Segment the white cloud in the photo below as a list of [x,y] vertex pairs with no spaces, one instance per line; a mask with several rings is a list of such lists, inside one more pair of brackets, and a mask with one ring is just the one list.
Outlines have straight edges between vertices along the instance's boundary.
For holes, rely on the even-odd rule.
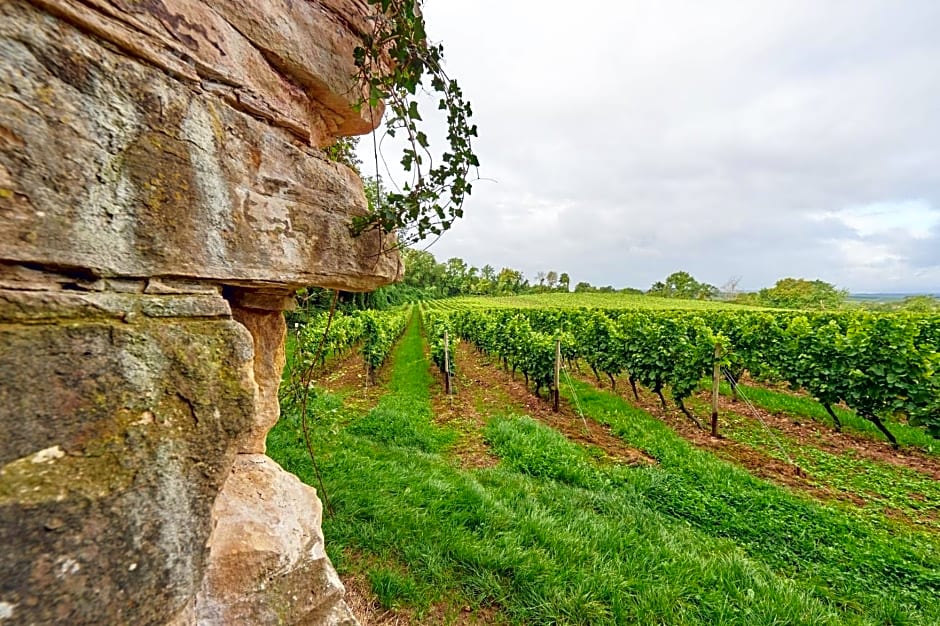
[[926,239],[931,237],[932,231],[940,222],[940,209],[934,209],[923,201],[910,201],[894,203],[883,202],[859,207],[851,207],[841,211],[829,211],[820,217],[835,219],[842,222],[854,230],[859,237],[896,234],[913,239]]

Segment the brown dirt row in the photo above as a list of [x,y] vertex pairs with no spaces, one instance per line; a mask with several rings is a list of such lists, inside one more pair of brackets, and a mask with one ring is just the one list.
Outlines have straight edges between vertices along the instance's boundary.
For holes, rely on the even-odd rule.
[[370,383],[365,362],[359,350],[354,350],[344,357],[331,361],[322,371],[318,371],[315,376],[315,385],[334,393],[342,395],[347,405],[364,413],[374,407],[385,391],[385,387],[390,375],[390,359],[377,371],[375,384]]
[[[940,480],[940,459],[915,448],[907,447],[895,450],[889,442],[871,439],[861,434],[837,431],[808,417],[803,419],[785,414],[772,413],[756,406],[752,408],[743,402],[734,402],[729,397],[719,396],[719,435],[721,431],[721,416],[732,414],[741,418],[753,420],[759,419],[770,428],[779,430],[787,437],[796,441],[803,446],[811,446],[834,455],[843,455],[849,452],[856,458],[889,464],[910,469]],[[640,402],[635,401],[627,379],[618,379],[616,392],[624,399],[643,408],[671,425],[685,437],[701,445],[716,445],[709,433],[699,430],[676,408],[668,402],[669,409],[664,412],[657,396],[651,392],[640,388]],[[694,395],[700,405],[711,407],[711,392],[703,391]],[[583,381],[610,390],[605,380],[599,385],[593,377],[583,377]],[[700,422],[706,423],[710,416],[698,410]],[[719,436],[719,445],[731,445],[731,441]]]
[[[629,446],[606,427],[587,419],[587,428],[571,406],[562,401],[560,413],[553,413],[550,401],[535,396],[521,378],[512,379],[511,375],[464,342],[457,346],[458,377],[455,383],[457,395],[450,398],[440,393],[438,397],[451,404],[437,409],[449,424],[449,416],[456,412],[465,416],[472,415],[479,430],[486,421],[475,408],[481,404],[488,409],[485,414],[502,413],[509,409],[525,413],[560,431],[573,441],[600,448],[610,460],[629,463],[655,463],[653,459]],[[675,431],[695,445],[743,467],[757,476],[810,493],[820,499],[837,499],[864,505],[863,499],[851,494],[820,488],[799,468],[726,438],[713,438],[706,432],[699,429],[677,409],[663,410],[656,395],[640,388],[640,402],[634,399],[626,380],[618,381],[617,392],[628,402],[645,410],[670,425]],[[593,377],[579,376],[583,381],[596,385]],[[443,389],[440,373],[434,371]]]
[[[580,443],[599,447],[610,459],[631,462],[656,463],[653,459],[629,446],[606,427],[587,419],[588,431],[584,431],[584,424],[570,405],[563,401],[559,413],[553,413],[549,400],[536,397],[520,378],[514,379],[496,363],[492,363],[474,348],[462,343],[457,348],[459,374],[457,384],[458,396],[469,395],[484,396],[498,413],[510,408],[528,414],[565,434],[569,438]],[[618,380],[616,393],[628,402],[645,410],[668,424],[679,434],[698,447],[708,450],[721,458],[740,465],[756,476],[809,493],[820,499],[845,501],[858,505],[865,503],[860,497],[838,491],[820,488],[799,468],[726,438],[713,438],[706,432],[699,429],[675,407],[663,412],[657,395],[641,387],[639,403],[634,399],[627,380]],[[592,385],[599,386],[593,377],[582,375],[575,372],[574,376]]]
[[[709,431],[699,429],[693,422],[678,409],[667,403],[667,410],[663,410],[659,398],[652,391],[639,387],[639,400],[635,399],[627,381],[618,381],[616,392],[622,399],[644,410],[667,424],[678,434],[697,447],[708,451],[723,459],[739,465],[754,475],[785,486],[798,489],[820,499],[829,500],[840,500],[859,505],[864,504],[864,500],[852,494],[822,488],[812,482],[812,478],[800,467],[778,459],[751,447],[721,436],[713,438]],[[582,377],[583,381],[602,388],[593,378]],[[705,416],[698,416],[701,422],[706,423]],[[719,419],[722,413],[720,406]]]
[[[452,453],[464,469],[479,469],[496,466],[499,459],[492,454],[483,438],[483,430],[494,397],[485,390],[475,386],[462,370],[451,382],[456,393],[448,396],[444,391],[444,376],[432,363],[432,374],[435,382],[431,397],[432,412],[435,423],[455,430],[460,433],[460,437],[452,449]],[[458,350],[457,361],[463,368],[463,364]]]
[[[818,499],[844,502],[863,507],[867,502],[862,496],[819,485],[804,469],[776,458],[752,447],[722,436],[712,437],[709,432],[698,428],[667,399],[667,410],[663,410],[658,397],[651,391],[639,387],[639,401],[635,399],[626,379],[617,381],[616,393],[624,400],[646,411],[667,424],[678,434],[701,449],[707,450],[719,457],[742,467],[754,475],[784,486],[801,491]],[[938,468],[936,460],[915,450],[902,450],[897,459],[890,456],[899,454],[890,445],[855,435],[837,432],[811,420],[800,422],[758,409],[762,420],[772,428],[779,428],[789,437],[796,439],[801,445],[814,446],[832,454],[843,454],[848,450],[853,450],[858,458],[888,462],[915,470],[936,478]],[[732,403],[730,398],[722,397],[719,404],[719,430],[721,425],[721,416],[733,413],[751,419],[755,417],[742,414],[743,403]],[[885,509],[885,514],[902,521],[913,521],[904,512]],[[581,376],[580,380],[609,391],[611,386],[605,382],[600,384],[591,376]],[[702,391],[696,398],[702,403],[710,407],[710,393]],[[705,422],[706,415],[697,415],[701,421]]]
[[[443,423],[464,422],[466,430],[480,434],[488,417],[510,413],[523,413],[546,424],[576,443],[598,448],[604,453],[606,461],[629,465],[654,464],[655,460],[633,447],[611,433],[609,428],[591,420],[583,420],[572,408],[562,401],[559,413],[553,412],[549,399],[535,396],[521,377],[513,377],[465,342],[459,342],[455,348],[457,376],[454,382],[455,395],[448,397],[441,392],[433,398],[435,413]],[[443,379],[435,367],[434,373],[442,391]],[[485,447],[480,436],[481,445]]]
[[[846,432],[839,432],[828,426],[807,417],[802,419],[790,415],[770,412],[758,407],[751,408],[743,402],[734,403],[729,397],[721,396],[719,400],[719,415],[731,413],[752,419],[758,416],[768,427],[779,429],[789,437],[796,440],[802,445],[810,445],[832,454],[840,455],[850,450],[857,457],[908,468],[925,474],[940,481],[940,458],[909,446],[895,450],[889,442],[872,439],[861,434]],[[710,403],[710,396],[706,391],[697,395],[703,402]]]

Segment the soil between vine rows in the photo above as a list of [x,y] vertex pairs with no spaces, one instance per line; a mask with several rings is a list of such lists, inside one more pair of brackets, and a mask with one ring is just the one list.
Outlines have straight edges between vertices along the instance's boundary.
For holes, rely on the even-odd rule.
[[[431,397],[437,421],[452,425],[455,420],[475,429],[478,435],[489,417],[511,413],[525,414],[555,429],[573,442],[600,450],[603,454],[602,461],[627,465],[655,465],[655,460],[611,433],[609,428],[589,419],[583,420],[572,407],[562,402],[558,413],[554,412],[550,401],[536,396],[527,388],[521,374],[514,378],[490,359],[465,342],[459,342],[455,348],[457,376],[454,382],[455,394],[449,397],[443,393],[443,375],[434,367],[434,375],[441,391]],[[464,450],[458,446],[458,453],[466,467],[484,467],[495,464],[496,458],[476,447]]]
[[[845,502],[860,507],[869,503],[862,495],[819,483],[813,475],[796,463],[790,463],[752,446],[721,435],[722,423],[733,413],[737,419],[754,420],[758,417],[768,428],[780,431],[781,437],[795,441],[800,446],[811,447],[835,456],[849,456],[855,459],[887,464],[917,472],[935,480],[940,480],[940,459],[911,448],[893,449],[888,442],[875,441],[860,435],[838,432],[828,426],[806,418],[801,420],[768,412],[758,407],[751,407],[723,396],[719,400],[719,437],[712,437],[709,431],[700,429],[670,402],[664,411],[658,397],[649,390],[639,387],[639,401],[634,397],[626,378],[617,379],[616,389],[612,391],[608,381],[598,382],[592,375],[575,373],[579,380],[618,395],[627,402],[642,409],[669,425],[675,432],[694,445],[742,467],[752,474],[780,485],[799,490],[817,499]],[[710,418],[710,392],[699,392],[689,404],[698,409],[692,412],[705,424]],[[914,521],[898,510],[886,509],[882,512],[888,517],[906,522]],[[940,515],[939,511],[922,513],[922,517],[936,520]]]
[[[736,403],[726,396],[721,396],[719,400],[719,414],[735,413],[753,419],[755,410],[760,419],[771,428],[777,429],[804,445],[810,445],[833,454],[842,454],[850,450],[856,457],[903,467],[914,470],[940,481],[940,458],[925,453],[913,447],[906,447],[896,450],[886,441],[877,441],[859,434],[837,431],[827,425],[815,421],[808,417],[801,420],[764,410],[759,407],[749,407],[742,401]],[[709,396],[704,392],[697,395],[704,402],[710,402]]]
[[346,404],[358,410],[366,412],[375,406],[379,398],[385,391],[385,383],[387,382],[390,359],[375,373],[375,384],[369,381],[365,362],[359,350],[354,348],[349,354],[328,364],[325,368],[315,373],[314,380],[314,385],[328,391],[342,395]]
[[[462,342],[456,348],[457,375],[454,384],[456,394],[449,397],[443,394],[443,377],[435,368],[434,373],[440,391],[431,397],[435,412],[441,424],[463,423],[461,430],[467,433],[457,445],[455,452],[464,467],[488,467],[497,461],[488,453],[480,435],[487,416],[513,411],[526,414],[559,431],[572,441],[599,449],[607,461],[628,464],[655,463],[654,459],[631,447],[601,424],[587,419],[587,429],[573,407],[563,401],[559,413],[554,413],[549,400],[534,395],[519,374],[514,378],[501,367],[497,359],[485,356],[474,347]],[[647,389],[639,388],[639,402],[633,396],[626,378],[617,381],[616,394],[668,424],[676,432],[691,443],[745,469],[753,475],[801,492],[823,501],[837,501],[860,507],[868,503],[862,495],[822,484],[803,468],[748,445],[722,436],[716,438],[697,427],[675,407],[663,411],[657,396]],[[849,454],[855,458],[884,463],[915,471],[940,481],[940,460],[914,449],[895,450],[886,442],[875,441],[860,435],[839,432],[808,418],[802,421],[754,407],[763,422],[804,446],[811,446],[833,455]],[[730,398],[720,397],[719,415],[744,414],[747,419],[755,419],[752,409],[740,402],[734,404]],[[606,381],[599,384],[592,376],[571,371],[572,376],[600,388],[611,390]],[[898,510],[886,509],[882,512],[890,518],[909,523],[913,520]],[[701,391],[696,398],[697,404],[709,404],[709,394]],[[925,513],[923,517],[936,520],[937,514]],[[707,415],[699,414],[700,421],[706,422]],[[486,407],[481,416],[480,406]]]

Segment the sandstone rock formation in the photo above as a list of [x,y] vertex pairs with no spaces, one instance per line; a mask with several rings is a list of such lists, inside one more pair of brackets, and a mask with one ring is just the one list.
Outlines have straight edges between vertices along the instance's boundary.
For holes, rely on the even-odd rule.
[[363,0],[4,0],[0,5],[0,429],[0,624],[355,624],[342,602],[342,587],[324,553],[316,494],[263,456],[265,435],[278,417],[277,386],[283,362],[284,309],[296,287],[313,284],[356,291],[392,282],[400,266],[378,234],[352,239],[348,219],[366,208],[360,180],[347,167],[325,160],[317,150],[339,136],[370,131],[379,112],[357,112],[352,51],[369,18]]
[[198,623],[229,624],[276,624],[288,622],[337,626],[355,624],[356,620],[342,601],[342,587],[326,555],[320,529],[321,505],[313,491],[263,454],[239,454],[232,474],[216,502],[214,512],[218,520],[210,540],[211,550],[208,568],[196,607]]

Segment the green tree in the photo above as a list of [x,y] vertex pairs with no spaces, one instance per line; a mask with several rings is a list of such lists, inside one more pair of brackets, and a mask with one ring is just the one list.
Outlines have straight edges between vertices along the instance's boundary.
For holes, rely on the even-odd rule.
[[471,287],[471,294],[476,295],[491,295],[495,294],[496,288],[496,282],[480,277]]
[[403,281],[404,285],[424,290],[440,290],[444,279],[444,266],[437,263],[435,258],[430,252],[408,248],[403,248],[401,254],[405,270]]
[[837,308],[843,305],[848,294],[846,290],[839,290],[833,285],[818,279],[812,281],[800,278],[785,278],[777,281],[774,287],[760,290],[757,297],[758,302],[763,305],[776,308],[801,309],[822,309]]
[[443,274],[442,295],[447,296],[455,296],[469,292],[468,275],[468,267],[465,261],[457,257],[454,257],[447,260],[443,267]]
[[568,273],[562,272],[559,278],[559,288],[561,291],[568,292],[570,289],[570,277]]
[[551,271],[547,272],[546,277],[546,281],[547,285],[550,290],[554,289],[558,282],[558,273],[552,269]]
[[658,281],[651,286],[647,294],[661,297],[691,299],[710,299],[718,295],[718,289],[712,285],[699,282],[686,271],[678,271],[669,275],[664,281]]
[[472,285],[478,281],[480,277],[480,269],[474,266],[470,266],[466,273],[466,287],[465,292],[469,292]]
[[525,280],[523,275],[520,271],[509,268],[502,268],[497,276],[497,287],[496,291],[500,294],[518,294],[528,286],[528,281]]
[[479,279],[474,284],[471,289],[471,293],[478,295],[493,295],[496,291],[496,274],[495,269],[488,264],[481,267]]

